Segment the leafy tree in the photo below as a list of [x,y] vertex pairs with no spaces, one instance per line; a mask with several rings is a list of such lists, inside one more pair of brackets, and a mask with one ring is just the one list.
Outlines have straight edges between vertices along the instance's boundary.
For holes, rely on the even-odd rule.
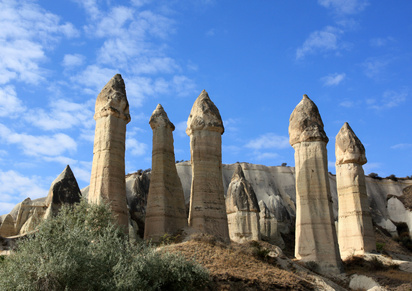
[[195,290],[208,283],[209,277],[207,271],[193,261],[188,261],[179,255],[156,250],[143,242],[132,244],[122,230],[116,226],[112,219],[109,207],[105,205],[89,205],[83,201],[74,207],[63,207],[58,215],[54,218],[48,219],[38,227],[38,231],[26,240],[20,242],[16,251],[0,263],[0,285],[3,290]]

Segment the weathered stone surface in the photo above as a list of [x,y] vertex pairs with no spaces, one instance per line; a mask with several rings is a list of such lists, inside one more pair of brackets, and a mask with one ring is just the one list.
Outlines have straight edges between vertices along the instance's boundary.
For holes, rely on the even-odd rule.
[[126,95],[125,84],[120,74],[117,74],[107,83],[98,96],[96,102],[94,119],[96,120],[95,138],[94,142],[92,171],[88,199],[90,203],[101,203],[104,201],[109,203],[113,214],[120,226],[124,227],[126,232],[128,229],[128,213],[126,197],[125,178],[125,148],[126,124],[130,122],[129,107]]
[[15,224],[15,222],[13,218],[10,214],[7,214],[0,225],[0,236],[7,237],[16,235]]
[[289,129],[290,143],[295,150],[296,192],[296,231],[295,254],[296,258],[305,261],[314,261],[319,265],[321,272],[328,273],[341,273],[342,267],[333,215],[332,200],[328,176],[327,157],[327,153],[326,146],[328,139],[323,129],[323,123],[316,105],[305,94],[302,100],[293,111],[290,117]]
[[412,238],[412,211],[406,208],[402,201],[399,197],[393,196],[387,200],[387,207],[389,215],[392,221],[399,223],[401,222],[406,223],[409,229],[409,234]]
[[219,111],[210,99],[206,91],[204,89],[193,105],[190,115],[188,119],[186,133],[190,136],[192,175],[189,218],[189,225],[197,231],[214,235],[226,241],[230,241],[228,230],[222,175],[221,136],[224,131],[223,123]]
[[353,255],[359,255],[376,250],[376,244],[371,215],[369,209],[369,203],[367,195],[365,177],[362,165],[366,163],[365,151],[364,147],[351,128],[348,123],[345,123],[336,137],[336,145],[335,149],[336,159],[336,178],[338,197],[339,201],[338,236],[339,247],[342,258],[346,258]]
[[226,197],[226,210],[228,222],[229,234],[232,241],[241,242],[252,240],[260,240],[259,219],[259,211],[260,211],[256,196],[252,186],[245,178],[241,165],[238,163],[229,185]]
[[162,106],[159,104],[151,116],[149,123],[153,131],[152,168],[150,187],[147,201],[145,227],[144,238],[158,242],[164,234],[169,234],[173,235],[187,226],[187,221],[184,196],[182,185],[176,170],[172,131],[176,128],[170,121]]
[[48,215],[56,215],[63,204],[72,204],[80,202],[81,196],[81,192],[75,177],[69,165],[68,164],[63,171],[52,183],[47,196],[45,203],[48,208]]
[[282,236],[280,234],[277,220],[271,213],[264,201],[260,200],[259,203],[260,212],[259,214],[260,218],[259,222],[261,237],[262,240],[267,241],[276,245],[283,249],[285,246]]

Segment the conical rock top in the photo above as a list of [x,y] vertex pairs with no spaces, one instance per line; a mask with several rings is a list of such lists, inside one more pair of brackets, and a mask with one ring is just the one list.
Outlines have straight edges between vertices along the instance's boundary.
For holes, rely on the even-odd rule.
[[152,129],[152,130],[159,127],[167,127],[172,129],[172,132],[175,128],[174,124],[169,120],[169,119],[161,104],[158,104],[156,108],[153,112],[150,118],[149,123]]
[[218,109],[215,105],[210,99],[207,92],[203,90],[196,100],[193,106],[187,122],[187,127],[186,132],[189,136],[193,130],[204,130],[215,131],[223,134],[224,128],[221,116]]
[[245,179],[244,173],[240,164],[238,164],[233,175],[230,183],[228,187],[226,202],[226,209],[227,213],[238,211],[247,211],[260,212],[259,206],[256,195],[251,184]]
[[362,165],[366,163],[367,161],[365,154],[365,149],[363,145],[347,122],[345,122],[336,137],[335,151],[336,157],[336,164],[354,163]]
[[61,174],[53,181],[49,190],[48,195],[46,199],[46,205],[50,205],[51,203],[56,204],[64,204],[62,203],[72,204],[80,202],[81,194],[78,184],[72,171],[68,164]]
[[129,122],[131,118],[130,118],[128,101],[126,95],[125,84],[120,74],[116,74],[104,87],[99,94],[96,101],[95,108],[95,114],[94,119],[96,119],[110,115],[113,115],[119,118],[121,118]]
[[324,126],[318,109],[315,103],[305,94],[300,102],[296,107],[292,113],[290,117],[289,124],[289,141],[292,146],[297,143],[311,141],[323,141],[327,143],[329,139],[328,138],[324,130]]

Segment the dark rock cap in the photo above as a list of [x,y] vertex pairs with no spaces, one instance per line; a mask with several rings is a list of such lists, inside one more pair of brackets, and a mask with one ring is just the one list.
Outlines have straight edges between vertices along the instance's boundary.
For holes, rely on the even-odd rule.
[[366,163],[367,161],[365,154],[365,149],[363,145],[347,122],[345,122],[336,137],[335,150],[336,160],[336,164],[355,163],[362,165]]
[[207,92],[203,90],[196,100],[193,106],[187,122],[187,127],[186,132],[189,136],[193,130],[203,130],[216,131],[223,134],[224,130],[222,119],[220,115],[219,111],[215,105],[210,99]]
[[166,127],[171,128],[172,132],[175,128],[174,124],[169,120],[169,119],[161,104],[158,104],[156,108],[153,112],[150,118],[149,123],[152,129],[153,129],[160,127]]
[[329,140],[324,130],[324,126],[316,104],[305,94],[300,102],[293,111],[290,117],[289,124],[289,141],[292,146],[297,143],[311,141],[323,141],[327,143]]
[[59,205],[64,204],[72,204],[80,202],[81,194],[78,184],[71,169],[68,164],[61,174],[53,181],[49,190],[48,195],[45,202],[47,206],[51,204],[51,203]]
[[94,119],[96,119],[110,115],[112,115],[130,122],[129,105],[126,95],[125,84],[120,74],[116,74],[104,87],[99,94],[96,101],[95,108],[95,112]]

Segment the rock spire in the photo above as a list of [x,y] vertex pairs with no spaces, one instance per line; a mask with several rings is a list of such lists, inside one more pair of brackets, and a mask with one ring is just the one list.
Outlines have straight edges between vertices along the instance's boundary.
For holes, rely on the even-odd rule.
[[259,213],[260,211],[256,196],[252,186],[245,178],[241,165],[237,163],[237,165],[228,188],[226,200],[226,210],[228,222],[229,234],[232,241],[241,242],[252,240],[260,240],[259,221]]
[[342,271],[342,267],[333,215],[331,194],[328,176],[327,157],[326,143],[329,141],[323,128],[323,123],[317,107],[314,102],[304,95],[302,100],[296,107],[290,116],[289,125],[289,129],[290,143],[295,150],[296,197],[296,230],[295,253],[296,258],[305,261],[314,261],[319,265],[321,272],[338,274]]
[[96,101],[94,118],[96,122],[91,179],[88,198],[89,202],[98,204],[104,201],[109,203],[113,214],[120,226],[124,227],[126,232],[128,228],[128,212],[126,199],[125,176],[125,148],[126,124],[130,122],[129,107],[124,82],[120,74],[117,74],[107,83],[98,96]]
[[158,104],[150,119],[149,123],[153,131],[152,170],[146,209],[145,228],[144,238],[158,242],[165,233],[173,235],[187,226],[187,221],[184,194],[181,182],[176,169],[173,141],[173,131],[175,127],[170,121],[162,106]]
[[192,176],[189,217],[189,225],[197,231],[217,236],[225,241],[229,241],[228,225],[227,221],[222,173],[221,135],[224,131],[223,123],[218,109],[210,99],[207,92],[203,90],[196,100],[192,108],[190,115],[188,119],[186,132],[190,137]]
[[365,148],[348,123],[345,123],[340,130],[336,137],[336,145],[335,149],[336,159],[336,179],[339,204],[338,233],[338,238],[341,256],[345,258],[352,255],[360,255],[369,252],[376,250],[376,244],[371,215],[369,209],[369,204],[366,189],[366,185],[364,173],[362,165],[366,163]]

